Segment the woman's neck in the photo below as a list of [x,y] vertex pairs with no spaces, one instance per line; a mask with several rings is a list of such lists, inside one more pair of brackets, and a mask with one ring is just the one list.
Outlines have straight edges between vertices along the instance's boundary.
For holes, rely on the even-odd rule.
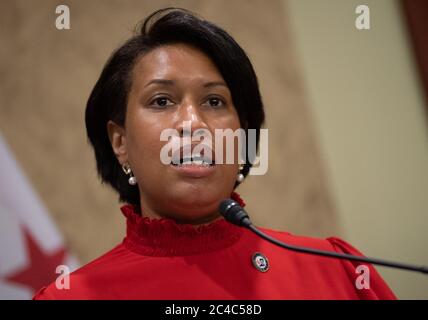
[[218,211],[200,216],[188,217],[178,215],[174,213],[160,213],[152,208],[147,201],[146,202],[144,198],[140,198],[140,209],[144,212],[142,216],[147,217],[154,219],[158,219],[165,218],[174,220],[178,224],[189,224],[195,226],[195,227],[208,224],[223,218]]

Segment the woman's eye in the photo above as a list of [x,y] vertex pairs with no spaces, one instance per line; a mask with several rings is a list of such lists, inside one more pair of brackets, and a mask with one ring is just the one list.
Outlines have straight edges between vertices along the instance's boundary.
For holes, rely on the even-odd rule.
[[151,101],[150,105],[157,107],[163,108],[173,104],[173,103],[169,98],[165,97],[158,97]]
[[222,99],[216,97],[212,97],[208,99],[207,102],[209,105],[210,106],[216,108],[222,107],[226,104],[225,103]]

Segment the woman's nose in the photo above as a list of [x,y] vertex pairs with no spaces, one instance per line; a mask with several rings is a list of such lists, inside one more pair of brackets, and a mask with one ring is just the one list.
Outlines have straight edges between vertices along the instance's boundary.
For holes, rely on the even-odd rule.
[[194,131],[200,129],[208,129],[208,126],[200,109],[196,103],[192,102],[184,103],[179,107],[178,116],[176,120],[176,127],[175,129],[179,132],[181,136],[185,133],[192,134],[192,132],[187,131]]

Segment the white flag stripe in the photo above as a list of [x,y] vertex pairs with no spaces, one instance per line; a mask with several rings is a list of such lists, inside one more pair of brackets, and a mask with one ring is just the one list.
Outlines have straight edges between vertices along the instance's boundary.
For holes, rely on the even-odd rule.
[[0,204],[4,207],[11,213],[17,216],[19,223],[25,226],[39,243],[42,248],[48,251],[52,251],[62,246],[63,241],[60,235],[57,231],[48,214],[46,209],[38,197],[32,189],[30,184],[18,166],[4,140],[0,137]]
[[[31,273],[38,270],[28,269],[32,265],[28,250],[28,245],[24,230],[26,230],[45,255],[55,254],[64,248],[63,240],[50,217],[47,210],[27,179],[12,155],[12,153],[0,135],[0,299],[29,299],[35,294],[34,289],[26,281],[6,280],[11,276],[27,268]],[[71,271],[77,268],[78,264],[76,259],[71,255],[66,253],[63,264],[67,265]],[[44,270],[48,273],[54,274],[56,270]],[[45,278],[34,278],[39,280]]]
[[0,256],[0,277],[11,273],[15,269],[25,265],[27,262],[26,246],[24,237],[22,237],[22,231],[16,216],[0,204],[0,241],[1,245]]

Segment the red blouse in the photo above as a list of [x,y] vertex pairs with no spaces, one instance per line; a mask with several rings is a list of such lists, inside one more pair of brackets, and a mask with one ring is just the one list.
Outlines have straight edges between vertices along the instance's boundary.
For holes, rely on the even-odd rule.
[[[70,276],[70,289],[57,289],[55,283],[43,288],[35,295],[34,299],[396,299],[395,295],[371,265],[365,273],[368,277],[363,287],[356,285],[361,282],[361,277],[356,268],[361,263],[288,251],[278,247],[260,238],[248,230],[234,225],[221,218],[209,224],[196,227],[188,224],[178,224],[170,218],[154,219],[142,216],[137,207],[125,204],[121,209],[127,220],[127,234],[123,242],[110,251],[74,272]],[[265,232],[272,236],[290,244],[340,252],[361,255],[355,248],[338,238],[320,239],[293,235],[287,232],[261,228]],[[255,266],[253,255],[260,252],[268,261],[268,269],[264,272]],[[243,206],[245,205],[235,192],[231,196]]]

